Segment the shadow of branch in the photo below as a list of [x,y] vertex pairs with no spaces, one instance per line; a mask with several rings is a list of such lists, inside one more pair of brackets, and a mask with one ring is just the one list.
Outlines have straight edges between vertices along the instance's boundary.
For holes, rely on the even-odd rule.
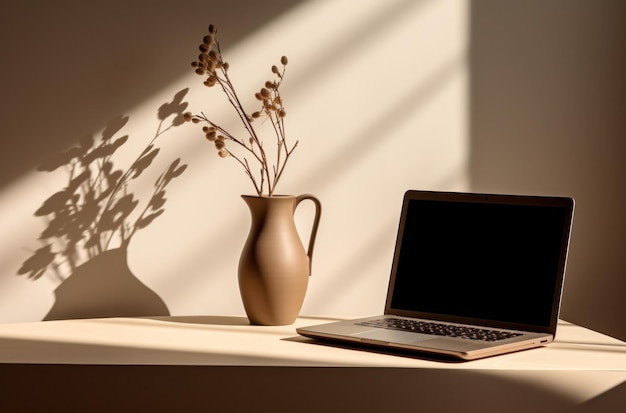
[[172,100],[161,105],[157,112],[158,126],[155,134],[126,170],[115,167],[116,153],[129,142],[129,135],[119,136],[129,120],[129,116],[119,116],[109,121],[97,140],[92,136],[85,136],[69,149],[48,158],[36,169],[41,172],[65,171],[67,175],[66,186],[49,196],[35,212],[33,216],[45,218],[47,225],[38,238],[42,246],[23,262],[17,273],[35,281],[46,275],[60,284],[55,291],[56,300],[46,319],[124,316],[169,315],[167,307],[161,298],[132,274],[127,263],[127,248],[135,234],[148,226],[165,211],[167,186],[187,169],[179,157],[171,162],[157,178],[151,195],[143,204],[129,188],[129,183],[138,179],[152,166],[161,149],[155,145],[158,139],[172,128],[184,124],[183,114],[189,104],[184,101],[188,88],[176,93]]

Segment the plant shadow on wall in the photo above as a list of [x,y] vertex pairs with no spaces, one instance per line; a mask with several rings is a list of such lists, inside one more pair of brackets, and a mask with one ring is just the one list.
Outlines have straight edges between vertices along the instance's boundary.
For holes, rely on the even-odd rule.
[[188,104],[183,100],[189,89],[183,89],[174,96],[173,100],[160,106],[157,116],[159,123],[154,137],[125,171],[115,168],[113,161],[114,155],[129,139],[128,135],[118,136],[128,121],[129,116],[122,116],[109,122],[98,140],[91,136],[81,139],[77,145],[47,160],[38,167],[38,171],[52,172],[64,167],[68,174],[67,186],[46,199],[33,215],[46,219],[47,225],[39,237],[42,244],[22,265],[18,273],[36,281],[45,275],[59,283],[55,290],[55,302],[43,320],[101,317],[170,315],[167,306],[157,294],[132,274],[127,262],[127,249],[134,235],[164,213],[166,187],[186,170],[187,165],[181,165],[180,158],[173,160],[157,178],[150,199],[144,204],[131,192],[131,182],[137,180],[149,168],[160,151],[155,145],[158,138],[172,128],[183,124],[183,113]]

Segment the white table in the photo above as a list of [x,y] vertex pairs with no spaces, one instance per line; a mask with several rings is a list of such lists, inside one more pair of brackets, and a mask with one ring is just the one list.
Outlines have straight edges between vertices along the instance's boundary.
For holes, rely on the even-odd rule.
[[54,321],[0,325],[0,405],[12,402],[27,411],[42,407],[76,407],[78,411],[121,411],[130,406],[146,411],[227,411],[283,411],[467,411],[498,412],[613,411],[626,412],[626,343],[563,321],[559,324],[556,341],[546,347],[468,362],[453,362],[405,354],[395,355],[370,349],[332,346],[296,335],[295,326],[322,323],[330,319],[301,317],[294,325],[277,327],[251,326],[245,317],[198,316],[193,317],[116,318]]

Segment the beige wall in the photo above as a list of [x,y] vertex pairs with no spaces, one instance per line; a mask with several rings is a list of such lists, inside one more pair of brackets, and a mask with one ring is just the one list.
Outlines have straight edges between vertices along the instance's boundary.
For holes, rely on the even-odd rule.
[[[173,2],[106,2],[95,6],[74,0],[35,7],[10,4],[2,15],[3,69],[3,125],[2,178],[0,225],[3,229],[0,262],[0,321],[40,320],[47,315],[61,289],[56,271],[47,271],[36,281],[17,274],[21,267],[36,267],[41,233],[55,226],[34,213],[48,197],[68,185],[68,171],[37,172],[37,165],[89,135],[98,140],[112,119],[128,115],[128,121],[114,137],[130,136],[113,158],[114,166],[124,171],[159,128],[158,109],[181,91],[190,111],[204,111],[228,129],[239,125],[222,94],[203,87],[189,64],[198,54],[197,47],[210,22],[220,29],[224,54],[231,65],[230,72],[246,104],[256,105],[253,95],[271,75],[270,68],[284,53],[290,60],[282,93],[286,102],[288,138],[300,141],[279,186],[280,193],[315,193],[323,202],[323,215],[314,255],[313,274],[302,313],[321,315],[358,315],[382,311],[402,193],[408,188],[467,190],[467,3],[455,1],[375,1],[347,0],[284,2],[266,1],[220,2],[189,0]],[[128,270],[162,299],[172,314],[244,314],[237,286],[237,261],[249,226],[249,213],[239,195],[253,190],[237,163],[219,158],[196,126],[187,124],[170,130],[155,142],[160,151],[153,164],[127,188],[143,208],[160,173],[176,159],[189,167],[167,187],[163,214],[131,238],[128,251]],[[113,278],[115,263],[107,258],[103,271],[92,269],[90,276],[106,277],[97,292],[112,284],[122,287],[126,281]],[[65,282],[62,291],[72,291],[74,305],[92,306],[95,298],[81,286]],[[303,205],[296,218],[304,234],[308,228],[310,211]],[[112,305],[122,303],[122,293],[111,293]],[[59,270],[65,277],[72,273],[60,259]],[[136,296],[133,301],[148,304],[152,301]],[[86,248],[78,248],[79,258],[85,258]]]
[[[611,190],[623,187],[623,148],[617,132],[623,121],[615,111],[623,101],[622,60],[617,59],[616,16],[602,1],[540,6],[539,2],[427,1],[225,1],[129,2],[112,0],[96,6],[78,1],[2,5],[0,26],[3,55],[0,172],[0,270],[0,322],[41,320],[52,306],[58,282],[49,272],[34,282],[16,273],[41,244],[37,237],[50,224],[34,214],[46,198],[67,185],[67,171],[38,172],[34,169],[54,153],[62,152],[86,136],[98,138],[111,120],[124,115],[130,118],[117,136],[130,136],[114,160],[116,167],[126,168],[154,135],[159,123],[156,110],[182,90],[190,111],[206,110],[229,126],[236,125],[222,96],[202,87],[189,65],[208,23],[218,24],[224,50],[242,94],[249,97],[269,77],[269,67],[283,54],[290,56],[289,71],[283,91],[287,102],[289,134],[301,142],[279,187],[283,193],[314,193],[323,201],[324,211],[316,247],[311,282],[302,313],[321,315],[357,315],[380,311],[383,305],[401,196],[406,188],[548,193],[576,196],[578,205],[563,317],[624,337],[621,305],[624,195]],[[129,270],[165,302],[172,314],[243,314],[236,283],[237,259],[248,228],[248,213],[239,195],[253,189],[237,165],[218,159],[194,126],[186,125],[170,130],[157,141],[161,151],[150,169],[128,189],[145,203],[160,172],[176,159],[189,166],[168,188],[163,214],[133,238],[128,251]],[[308,210],[297,215],[298,225],[306,232]],[[470,26],[472,47],[468,54]],[[607,235],[613,242],[599,241]]]
[[481,0],[472,2],[471,103],[471,170],[472,188],[479,191],[508,191],[573,196],[577,202],[562,309],[562,318],[626,339],[626,302],[623,295],[626,290],[626,134],[626,57],[622,41],[626,36],[626,3],[617,1],[502,1]]

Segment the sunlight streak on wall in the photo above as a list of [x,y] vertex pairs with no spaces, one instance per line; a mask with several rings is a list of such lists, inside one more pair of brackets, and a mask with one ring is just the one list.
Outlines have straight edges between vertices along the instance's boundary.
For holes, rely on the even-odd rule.
[[[283,90],[288,109],[287,126],[290,134],[301,142],[279,187],[282,193],[315,193],[322,201],[324,210],[314,258],[314,269],[303,312],[310,314],[363,313],[380,310],[383,303],[402,193],[409,188],[466,190],[467,138],[466,111],[466,18],[463,4],[452,2],[376,2],[377,9],[358,8],[351,2],[310,2],[225,52],[230,63],[232,76],[244,90],[256,90],[269,76],[267,69],[284,53],[291,59]],[[188,226],[197,229],[199,216],[206,216],[205,233],[195,235],[184,267],[171,268],[189,281],[182,282],[166,277],[160,291],[171,293],[174,285],[188,301],[181,303],[180,312],[192,311],[189,303],[205,301],[210,312],[241,313],[236,282],[236,264],[248,227],[248,212],[238,195],[252,188],[243,176],[236,186],[230,181],[235,165],[213,162],[209,152],[200,181],[214,175],[210,194],[195,194],[205,202]],[[338,14],[343,16],[341,27],[319,31],[319,22]],[[307,238],[310,213],[298,214],[303,240]],[[169,209],[170,217],[177,217],[168,234],[180,227],[180,214]],[[220,176],[227,176],[230,184],[223,187],[213,186]],[[137,273],[153,273],[157,266],[141,269],[137,255]],[[220,102],[220,112],[212,112],[219,119],[225,106]],[[206,261],[193,260],[204,251]],[[191,109],[195,108],[192,86]],[[353,7],[361,12],[349,14]],[[202,181],[192,187],[203,188]]]

